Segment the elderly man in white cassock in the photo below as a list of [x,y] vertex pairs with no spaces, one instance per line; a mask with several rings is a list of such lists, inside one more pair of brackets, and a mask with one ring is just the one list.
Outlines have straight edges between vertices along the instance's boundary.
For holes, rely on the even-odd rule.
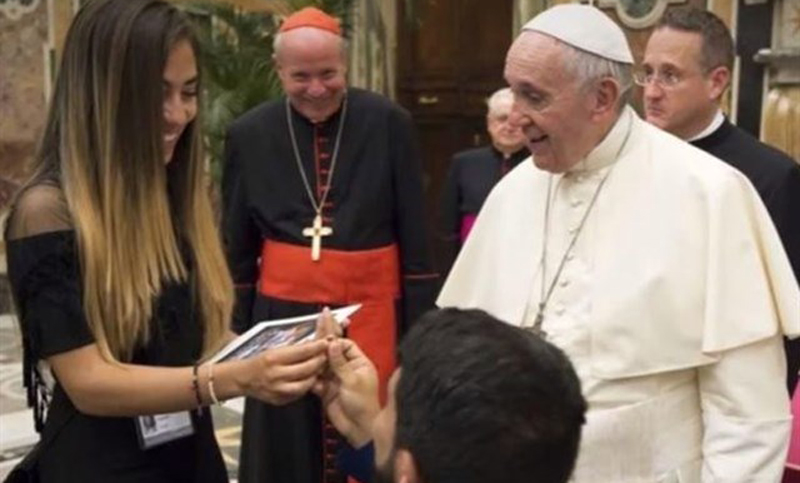
[[574,478],[575,483],[668,482],[778,482],[782,473],[791,421],[785,386],[785,363],[781,336],[800,334],[800,295],[778,236],[755,190],[742,174],[708,154],[642,121],[626,103],[633,59],[622,30],[601,11],[589,6],[562,5],[543,12],[525,26],[507,54],[505,76],[516,97],[511,117],[523,128],[532,157],[507,175],[490,194],[437,302],[441,306],[476,307],[536,332],[564,350],[576,367],[589,410]]

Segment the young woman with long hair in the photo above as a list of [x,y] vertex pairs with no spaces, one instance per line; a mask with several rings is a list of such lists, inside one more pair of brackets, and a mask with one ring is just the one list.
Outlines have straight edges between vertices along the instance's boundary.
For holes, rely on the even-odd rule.
[[[201,408],[213,401],[244,395],[279,404],[291,401],[308,391],[325,365],[325,340],[269,351],[250,359],[213,365],[201,362],[228,341],[234,291],[205,188],[198,105],[200,84],[196,41],[185,14],[163,0],[91,0],[78,12],[68,33],[54,94],[33,175],[13,204],[6,229],[9,275],[23,333],[26,384],[44,440],[35,466],[41,481],[147,481],[228,481],[225,469],[214,435],[209,411]],[[55,378],[52,392],[43,381],[41,362],[46,362]]]

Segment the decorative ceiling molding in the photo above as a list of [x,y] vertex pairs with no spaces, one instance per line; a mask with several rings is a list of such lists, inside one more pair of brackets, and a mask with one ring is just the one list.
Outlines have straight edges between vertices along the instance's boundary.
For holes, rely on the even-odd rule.
[[21,19],[23,15],[33,12],[40,4],[40,0],[0,0],[0,11],[8,18],[13,21]]
[[615,8],[617,15],[622,23],[626,26],[633,29],[644,29],[652,26],[660,19],[667,7],[671,4],[679,4],[684,3],[688,0],[598,0],[597,6],[601,8]]

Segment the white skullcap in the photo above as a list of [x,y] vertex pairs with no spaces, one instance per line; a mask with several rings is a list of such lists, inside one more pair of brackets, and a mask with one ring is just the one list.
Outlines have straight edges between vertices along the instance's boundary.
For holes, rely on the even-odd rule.
[[619,26],[606,15],[596,8],[588,5],[562,4],[551,8],[541,13],[524,25],[522,31],[535,31],[548,35],[572,46],[610,60],[625,63],[633,64],[634,60],[624,33]]

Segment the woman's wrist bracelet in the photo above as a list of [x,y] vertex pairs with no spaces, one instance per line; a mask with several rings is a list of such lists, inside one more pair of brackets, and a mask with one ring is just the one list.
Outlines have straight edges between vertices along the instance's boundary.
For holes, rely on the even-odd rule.
[[196,409],[198,416],[202,415],[202,411],[203,403],[200,391],[199,376],[198,371],[199,365],[195,364],[192,369],[192,374],[193,378],[192,381],[192,385],[194,392],[197,405],[197,409]]
[[213,404],[220,405],[220,401],[217,397],[215,392],[214,379],[214,375],[213,371],[214,363],[210,362],[208,365],[209,369],[208,370],[208,391]]

